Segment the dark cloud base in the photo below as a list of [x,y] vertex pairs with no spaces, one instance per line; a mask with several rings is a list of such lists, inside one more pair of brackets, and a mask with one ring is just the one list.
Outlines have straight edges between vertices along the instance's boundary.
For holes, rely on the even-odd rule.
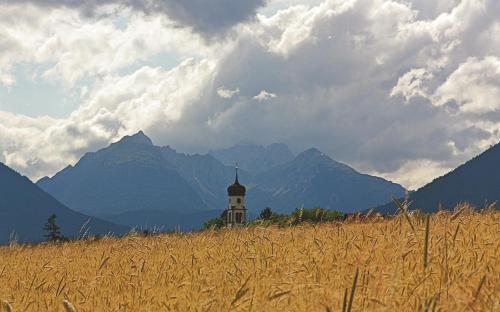
[[[98,8],[104,5],[115,4],[141,11],[147,14],[164,14],[182,27],[187,27],[202,35],[206,38],[222,35],[234,26],[238,24],[254,18],[258,8],[266,4],[267,0],[122,0],[92,0],[88,1],[74,0],[17,0],[15,4],[24,3],[29,3],[34,5],[50,7],[68,7],[77,9],[87,16],[94,16]],[[0,4],[12,4],[11,0],[0,0]]]

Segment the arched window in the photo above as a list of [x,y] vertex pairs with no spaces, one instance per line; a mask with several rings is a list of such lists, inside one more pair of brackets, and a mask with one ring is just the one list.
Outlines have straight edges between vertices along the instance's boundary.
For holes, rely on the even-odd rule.
[[237,203],[240,204],[241,204],[241,198],[237,198]]

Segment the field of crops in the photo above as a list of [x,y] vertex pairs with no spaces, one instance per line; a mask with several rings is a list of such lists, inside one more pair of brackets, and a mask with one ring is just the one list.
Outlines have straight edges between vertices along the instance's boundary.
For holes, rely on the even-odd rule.
[[4,311],[278,311],[500,311],[500,213],[493,208],[479,214],[463,207],[451,213],[436,213],[429,218],[419,215],[401,215],[393,219],[346,223],[335,222],[282,228],[257,226],[238,229],[152,236],[132,235],[121,239],[111,238],[32,246],[13,245],[0,248],[0,298]]

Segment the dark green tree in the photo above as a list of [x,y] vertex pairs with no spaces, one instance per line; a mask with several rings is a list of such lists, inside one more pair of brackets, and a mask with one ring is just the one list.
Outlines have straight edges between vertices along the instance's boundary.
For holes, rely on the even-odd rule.
[[204,229],[218,229],[223,227],[227,218],[227,210],[224,210],[219,217],[210,219],[205,222],[203,226]]
[[60,241],[63,240],[63,236],[61,235],[60,228],[56,223],[56,216],[57,215],[53,214],[48,218],[46,225],[45,223],[44,230],[48,233],[44,235],[47,240],[52,242],[56,241]]
[[204,229],[218,229],[222,227],[223,225],[223,223],[221,219],[219,218],[212,218],[205,222],[203,226]]
[[270,207],[267,207],[261,211],[260,214],[260,219],[263,220],[271,220],[273,213]]

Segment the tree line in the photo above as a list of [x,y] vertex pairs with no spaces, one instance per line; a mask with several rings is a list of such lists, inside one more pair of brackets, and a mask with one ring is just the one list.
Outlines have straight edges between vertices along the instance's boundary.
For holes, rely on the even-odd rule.
[[[345,215],[344,213],[338,211],[325,209],[320,207],[308,208],[297,208],[290,214],[276,213],[269,207],[263,208],[257,218],[246,223],[247,226],[258,225],[268,226],[267,225],[287,226],[296,225],[305,222],[313,223],[335,221],[339,221],[344,219]],[[211,219],[205,222],[204,229],[215,229],[223,227],[227,212],[225,209],[219,217]]]

